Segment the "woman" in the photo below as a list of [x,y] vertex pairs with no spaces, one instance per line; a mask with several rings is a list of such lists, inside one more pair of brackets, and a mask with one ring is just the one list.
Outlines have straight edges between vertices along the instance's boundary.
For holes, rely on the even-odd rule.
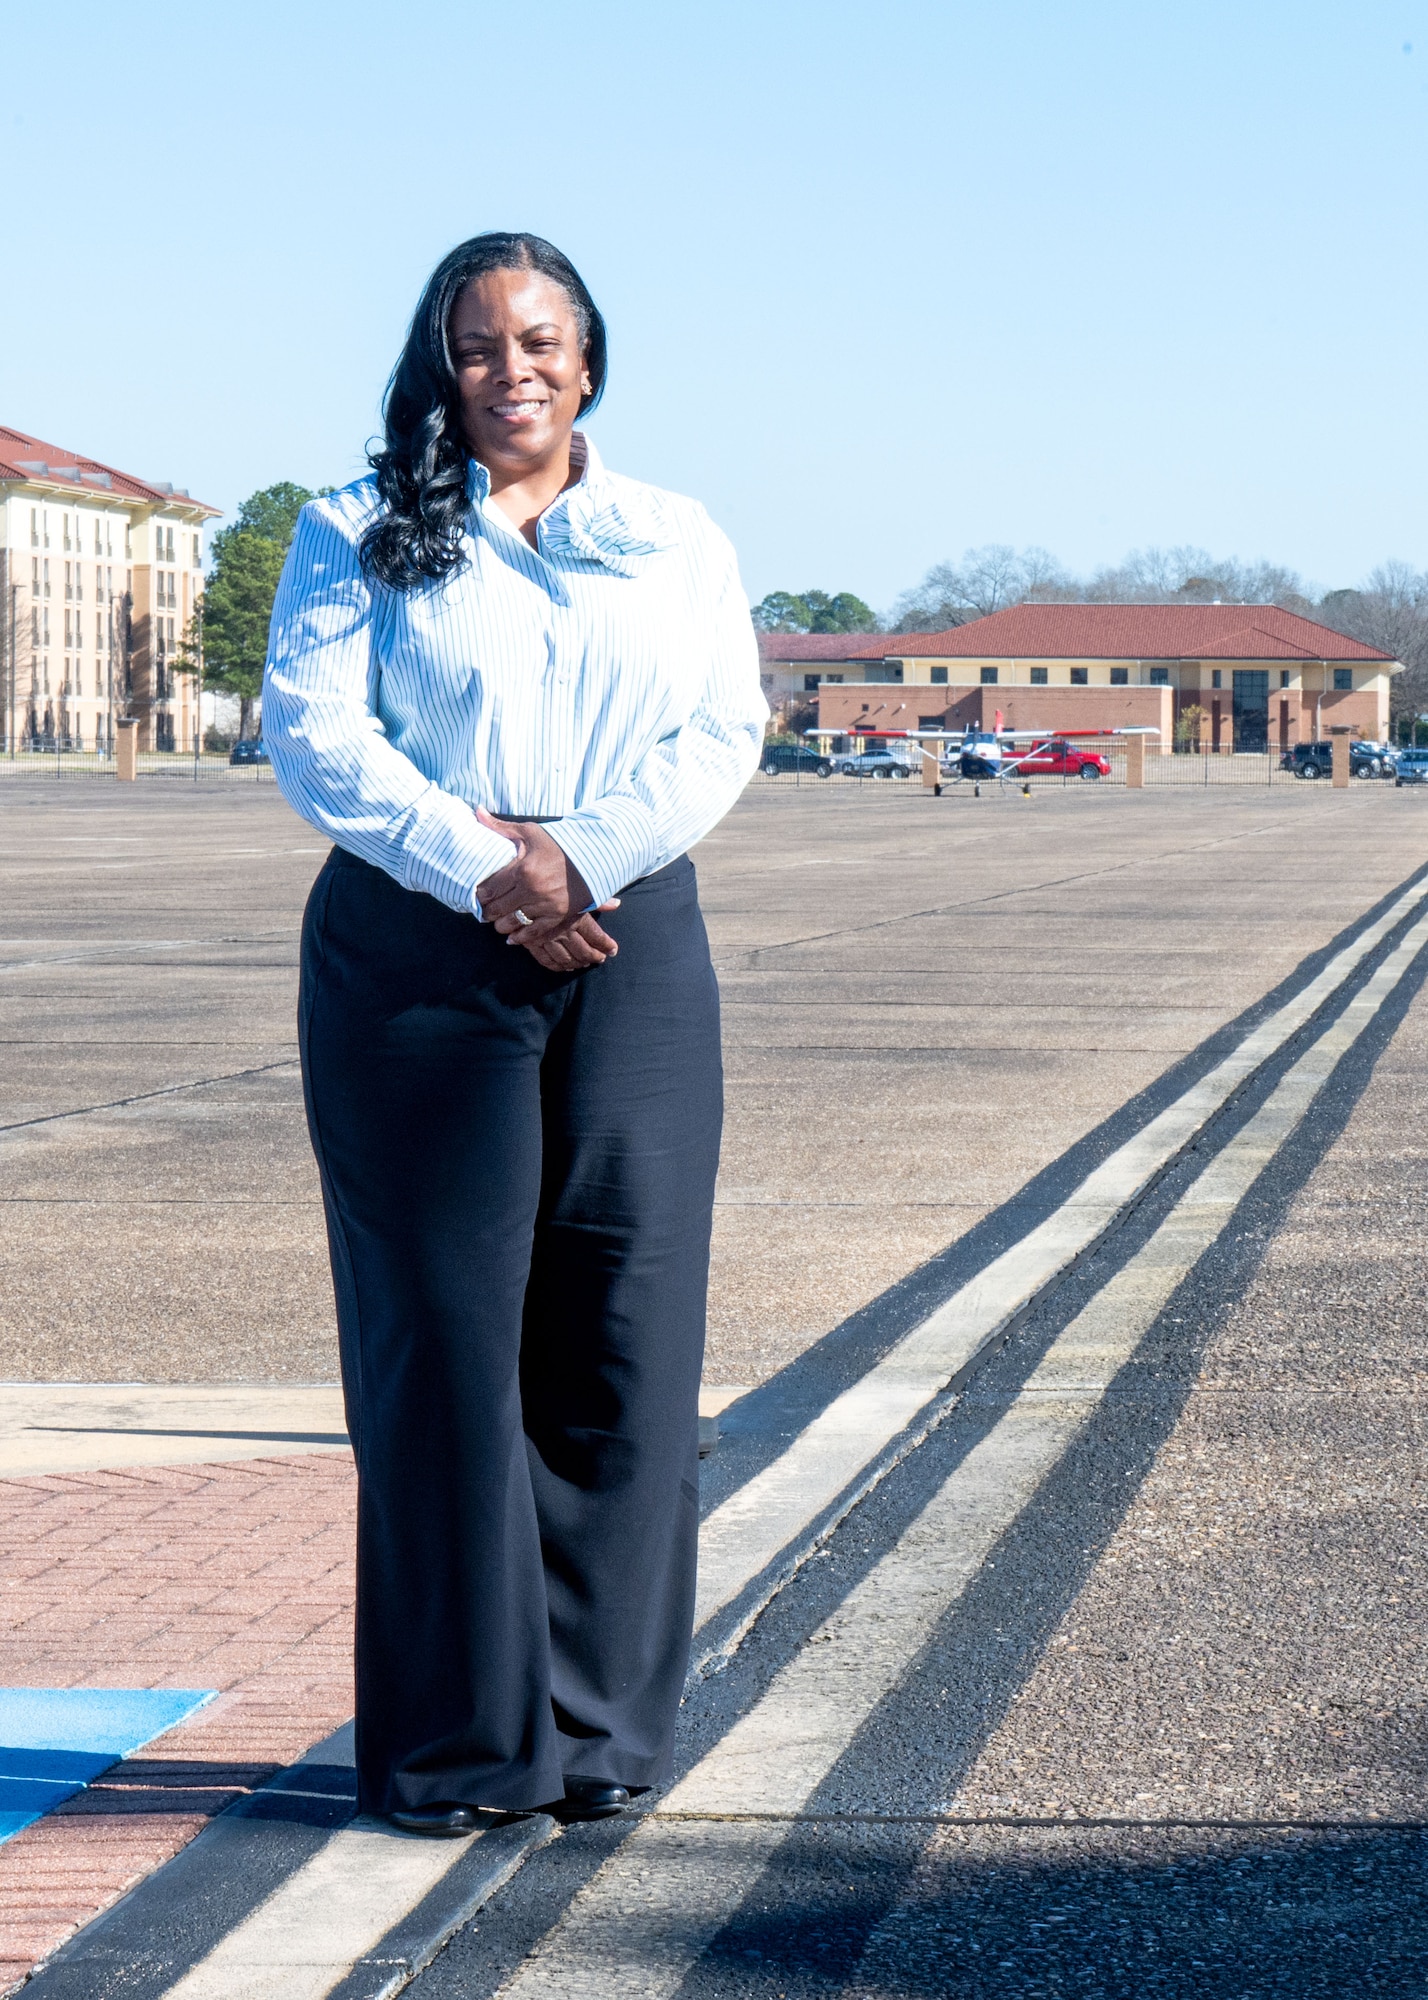
[[697,1520],[697,1411],[712,1203],[722,1108],[716,989],[687,850],[725,814],[756,765],[765,713],[750,622],[731,547],[696,503],[607,472],[574,423],[599,400],[606,373],[606,328],[574,267],[539,237],[497,234],[462,243],[431,275],[391,381],[374,475],[303,510],[275,606],[263,711],[265,741],[284,796],[338,844],[316,881],[304,923],[300,1031],[308,1116],[326,1203],[348,1421],[358,1464],[357,1755],[360,1805],[412,1831],[465,1834],[482,1808],[605,1816],[666,1776],[691,1631]]

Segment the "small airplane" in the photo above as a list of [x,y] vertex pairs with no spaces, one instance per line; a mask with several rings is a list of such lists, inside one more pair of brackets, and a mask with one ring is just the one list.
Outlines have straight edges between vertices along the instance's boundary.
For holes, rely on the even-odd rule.
[[[1067,775],[1098,779],[1109,774],[1111,766],[1096,744],[1129,735],[1159,735],[1156,729],[1006,730],[1001,710],[995,711],[993,728],[971,727],[965,730],[881,730],[864,732],[870,739],[915,741],[938,757],[939,770],[956,784],[968,780],[979,797],[981,783],[994,780],[1003,788],[1012,781],[1028,792],[1030,776]],[[940,794],[940,782],[933,788]]]

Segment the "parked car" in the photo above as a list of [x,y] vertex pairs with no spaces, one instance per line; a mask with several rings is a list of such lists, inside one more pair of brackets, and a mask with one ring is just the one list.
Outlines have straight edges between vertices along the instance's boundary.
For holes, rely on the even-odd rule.
[[875,776],[887,778],[906,778],[912,776],[912,769],[905,759],[889,750],[880,748],[855,755],[842,756],[836,760],[836,769],[846,776]]
[[1004,751],[1002,768],[1005,775],[1014,777],[1040,775],[1073,776],[1092,781],[1111,775],[1110,761],[1098,752],[1072,745],[1063,740],[1053,738],[1031,745],[1028,754],[1021,754],[1016,750]]
[[1394,781],[1396,787],[1407,785],[1428,785],[1428,748],[1404,748],[1397,754]]
[[251,765],[266,764],[270,762],[261,738],[242,739],[235,743],[230,752],[230,765]]
[[808,771],[822,778],[831,776],[834,766],[830,758],[806,745],[782,743],[769,743],[764,748],[761,765],[764,774],[771,776],[787,771]]
[[[1332,744],[1329,740],[1299,744],[1280,758],[1280,768],[1291,771],[1300,779],[1313,780],[1331,777],[1333,758]],[[1393,772],[1391,752],[1386,758],[1382,747],[1371,743],[1355,741],[1350,744],[1350,772],[1353,777],[1363,779],[1391,776]]]

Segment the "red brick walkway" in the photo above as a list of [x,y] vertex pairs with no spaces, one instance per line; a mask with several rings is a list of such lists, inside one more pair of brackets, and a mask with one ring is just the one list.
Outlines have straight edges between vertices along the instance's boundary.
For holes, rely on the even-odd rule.
[[219,1698],[158,1741],[154,1755],[131,1761],[0,1847],[0,1993],[12,1991],[40,1959],[193,1837],[207,1819],[347,1719],[352,1707],[351,1652],[354,1474],[346,1455],[317,1454],[225,1464],[0,1480],[0,1686],[216,1687]]

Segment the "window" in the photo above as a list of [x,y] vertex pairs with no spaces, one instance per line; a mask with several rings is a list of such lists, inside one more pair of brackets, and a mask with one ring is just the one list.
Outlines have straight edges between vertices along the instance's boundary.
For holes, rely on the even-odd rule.
[[1110,685],[1115,686],[1127,686],[1129,682],[1129,668],[1113,666],[1110,671]]
[[928,715],[919,715],[918,722],[919,729],[940,729],[944,726],[946,718],[944,714]]
[[31,638],[33,646],[38,646],[40,642],[40,615],[39,610],[36,606],[32,609],[31,626]]
[[1149,673],[1150,684],[1154,686],[1165,686],[1169,684],[1169,668],[1161,666],[1152,666]]
[[1215,668],[1212,672],[1211,682],[1212,688],[1218,690],[1222,688],[1222,670]]
[[1336,667],[1333,671],[1333,683],[1335,691],[1352,691],[1353,685],[1352,669],[1345,667]]
[[51,594],[48,558],[44,558],[42,567],[43,573],[43,594],[47,600]]
[[985,685],[997,685],[999,678],[999,669],[994,666],[983,666],[980,670],[980,684]]
[[124,554],[126,559],[130,559],[132,555],[132,540],[131,525],[126,522],[124,536]]
[[49,528],[48,521],[48,513],[46,509],[42,515],[43,546],[47,548],[50,544]]
[[72,614],[67,607],[64,616],[65,620],[64,633],[64,644],[67,650],[72,647]]
[[39,557],[32,557],[32,577],[31,586],[32,596],[38,598],[40,591],[40,580]]
[[1089,670],[1085,667],[1077,667],[1073,666],[1070,670],[1070,684],[1074,686],[1085,686],[1089,684]]
[[38,510],[33,507],[30,511],[30,538],[32,547],[39,547]]
[[76,601],[83,601],[82,574],[82,565],[75,563],[75,584],[74,595]]
[[1279,685],[1281,689],[1287,689],[1290,685],[1290,671],[1287,669],[1280,670]]
[[170,526],[166,532],[166,560],[170,563],[176,561],[175,552],[174,529]]
[[63,546],[67,551],[71,546],[70,527],[70,518],[67,513],[62,516]]
[[[65,594],[66,600],[72,600],[73,596],[72,567],[71,563],[65,562]],[[66,546],[69,540],[66,536]]]
[[1034,686],[1047,686],[1049,678],[1048,669],[1044,666],[1033,666],[1030,670],[1030,684]]
[[194,568],[201,568],[201,537],[198,533],[192,536],[193,554],[192,563]]
[[100,517],[96,516],[94,522],[94,553],[97,558],[103,554],[101,523]]
[[96,651],[103,651],[103,614],[97,610],[95,616],[95,641]]
[[804,692],[815,692],[818,688],[820,677],[817,673],[805,673],[804,678]]
[[844,674],[827,674],[822,677],[824,681],[836,684],[842,684],[844,680]]
[[948,681],[948,670],[946,666],[933,666],[930,670],[930,684],[935,685],[946,685]]

